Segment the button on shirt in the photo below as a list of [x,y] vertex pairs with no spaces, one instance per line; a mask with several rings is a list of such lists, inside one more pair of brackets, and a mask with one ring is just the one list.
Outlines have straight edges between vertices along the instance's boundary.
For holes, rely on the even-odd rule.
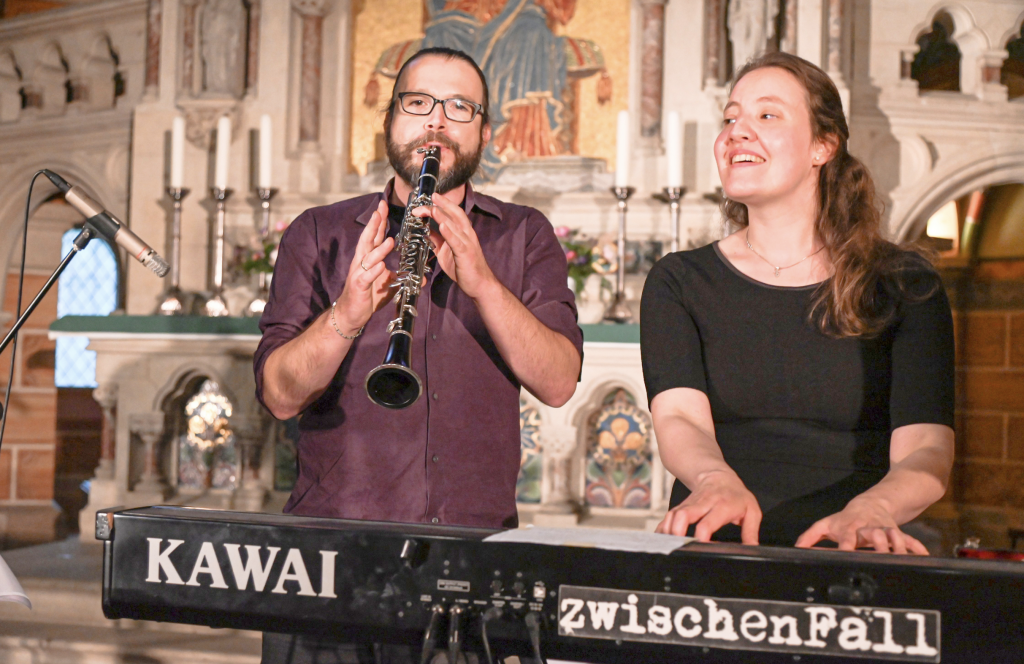
[[[365,376],[383,361],[388,342],[387,324],[396,314],[391,302],[373,315],[351,347],[329,388],[299,416],[299,476],[284,511],[302,515],[495,527],[517,525],[515,490],[520,462],[519,405],[520,384],[496,348],[473,301],[434,262],[418,302],[410,365],[423,381],[424,393],[413,405],[401,410],[388,410],[370,401],[365,391]],[[359,236],[382,198],[391,197],[391,183],[384,191],[305,211],[290,225],[281,240],[270,296],[259,325],[264,333],[254,358],[257,396],[262,402],[263,368],[269,353],[297,336],[341,295]],[[570,340],[582,355],[582,334],[577,324],[573,293],[567,286],[567,264],[550,222],[535,209],[501,202],[467,188],[464,204],[490,268],[501,283],[521,301],[541,323]],[[398,254],[392,251],[384,261],[393,272],[397,268]],[[399,224],[392,218],[388,234],[395,236]]]

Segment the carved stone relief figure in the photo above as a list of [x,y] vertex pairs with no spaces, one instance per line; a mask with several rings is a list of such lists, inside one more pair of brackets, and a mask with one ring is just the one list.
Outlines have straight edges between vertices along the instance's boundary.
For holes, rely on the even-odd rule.
[[246,11],[241,0],[207,0],[203,6],[200,20],[201,36],[201,54],[203,66],[203,91],[208,94],[225,95],[240,98],[245,91],[245,53],[247,48],[246,29]]
[[732,55],[733,71],[738,72],[745,63],[763,53],[768,43],[775,35],[775,23],[779,8],[779,0],[729,0],[727,21],[729,36],[732,46]]

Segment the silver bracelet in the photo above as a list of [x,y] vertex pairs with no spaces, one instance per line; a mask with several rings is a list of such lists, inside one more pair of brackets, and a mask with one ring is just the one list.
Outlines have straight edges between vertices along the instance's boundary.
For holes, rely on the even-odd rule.
[[335,318],[335,311],[336,301],[332,303],[331,318],[331,322],[333,327],[337,333],[339,335],[343,338],[349,340],[353,340],[361,335],[365,326],[360,327],[358,331],[353,335],[350,336],[343,333],[341,331],[337,325]]

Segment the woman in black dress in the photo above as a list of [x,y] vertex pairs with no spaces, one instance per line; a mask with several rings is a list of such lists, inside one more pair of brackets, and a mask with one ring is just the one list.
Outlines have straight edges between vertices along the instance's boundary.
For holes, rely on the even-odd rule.
[[772,52],[746,65],[734,83],[714,152],[727,199],[722,210],[737,232],[709,246],[666,256],[653,268],[644,288],[641,316],[643,367],[661,458],[675,478],[670,509],[657,531],[711,539],[808,547],[829,539],[842,548],[926,554],[925,546],[899,528],[944,495],[953,459],[953,338],[950,308],[937,274],[923,257],[884,240],[880,234],[880,211],[869,172],[847,150],[848,130],[838,91],[823,70],[795,56]]

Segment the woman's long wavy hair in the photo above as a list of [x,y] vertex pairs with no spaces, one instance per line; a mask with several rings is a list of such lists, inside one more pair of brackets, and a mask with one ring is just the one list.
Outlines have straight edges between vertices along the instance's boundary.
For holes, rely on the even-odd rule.
[[[834,273],[817,291],[812,300],[810,319],[821,331],[831,337],[872,337],[882,331],[892,320],[901,297],[907,297],[899,275],[909,268],[928,266],[929,260],[915,250],[907,251],[884,239],[880,232],[882,208],[871,176],[864,164],[848,152],[849,131],[838,90],[827,74],[818,67],[799,57],[779,51],[762,55],[746,64],[734,79],[733,86],[749,72],[768,67],[779,68],[792,74],[806,90],[814,138],[836,146],[835,155],[820,168],[818,210],[816,229],[832,263]],[[726,198],[722,206],[723,216],[741,228],[749,224],[747,205]]]

